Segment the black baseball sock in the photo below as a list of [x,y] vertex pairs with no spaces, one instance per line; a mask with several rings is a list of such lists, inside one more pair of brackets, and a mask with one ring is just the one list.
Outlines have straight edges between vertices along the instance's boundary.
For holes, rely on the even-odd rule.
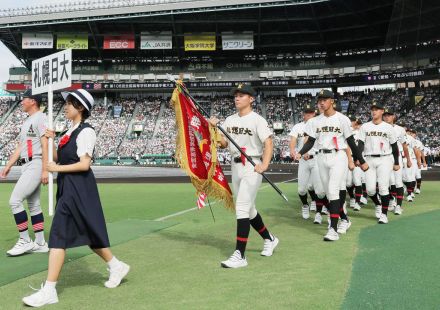
[[355,197],[356,203],[360,204],[360,200],[362,196],[362,186],[355,186]]
[[337,231],[337,227],[339,216],[339,212],[340,204],[339,199],[335,200],[331,200],[329,203],[328,210],[329,208],[331,223],[331,227],[336,231]]
[[389,195],[381,195],[381,199],[382,213],[383,214],[387,215],[389,204],[390,199]]
[[245,218],[243,219],[237,219],[237,231],[236,246],[236,250],[239,250],[243,258],[244,256],[250,230],[250,222],[249,218]]
[[419,178],[417,180],[416,178],[417,185],[417,189],[419,189],[420,191],[422,180],[423,179]]
[[376,207],[377,206],[381,205],[381,204],[378,199],[377,194],[373,194],[375,195],[369,196],[371,200],[372,200]]
[[343,208],[346,198],[346,191],[344,190],[340,190],[339,193],[339,203],[340,201],[339,215],[341,219],[348,220],[347,216],[344,211],[344,208]]
[[314,190],[310,190],[308,191],[311,198],[311,200],[316,202],[318,200],[318,196],[316,194]]
[[366,200],[368,197],[366,187],[366,183],[362,183],[363,196]]
[[354,199],[355,198],[354,193],[354,186],[351,186],[346,188],[348,193],[350,197],[350,199]]
[[308,205],[307,196],[307,194],[303,195],[299,195],[301,201],[303,205]]
[[250,223],[253,228],[258,232],[263,239],[267,239],[272,240],[271,236],[269,232],[263,222],[262,218],[258,212],[256,216],[256,217],[250,220]]
[[402,204],[404,196],[404,188],[402,187],[400,187],[396,189],[396,193],[397,205],[402,206]]

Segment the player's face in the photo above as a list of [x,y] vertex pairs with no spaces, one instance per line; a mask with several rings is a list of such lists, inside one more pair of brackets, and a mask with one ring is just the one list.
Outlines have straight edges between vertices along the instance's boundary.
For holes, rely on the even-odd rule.
[[393,124],[394,116],[395,115],[389,114],[384,114],[383,116],[383,120],[389,124]]
[[382,119],[382,118],[384,111],[384,110],[376,108],[377,107],[373,107],[371,110],[371,114],[373,119],[375,120]]
[[319,98],[318,100],[318,104],[319,110],[323,112],[326,111],[333,109],[333,106],[334,100],[330,98]]
[[307,122],[307,121],[315,116],[315,113],[313,112],[309,113],[304,113],[303,116],[304,121]]
[[253,97],[247,94],[242,94],[244,93],[237,92],[235,95],[234,99],[237,110],[242,110],[250,107],[254,99]]
[[356,122],[358,121],[352,121],[351,124],[352,128],[356,130],[361,126]]
[[34,103],[34,100],[29,98],[25,98],[21,101],[22,107],[23,112],[29,112],[32,107]]

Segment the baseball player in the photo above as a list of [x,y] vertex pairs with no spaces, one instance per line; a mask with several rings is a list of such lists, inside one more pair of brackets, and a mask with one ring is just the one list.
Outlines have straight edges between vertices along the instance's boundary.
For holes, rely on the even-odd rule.
[[[418,149],[420,153],[420,158],[421,164],[425,169],[427,166],[425,155],[425,148],[422,142],[417,137],[417,133],[413,129],[413,137],[415,138],[416,142],[417,149]],[[421,192],[422,175],[421,174],[421,167],[417,167],[416,176],[416,187],[414,191],[415,194],[420,194]]]
[[317,96],[318,104],[321,114],[308,122],[305,131],[308,137],[308,139],[301,150],[296,154],[295,159],[300,160],[302,156],[312,149],[315,143],[318,150],[318,156],[317,158],[320,176],[329,203],[329,207],[331,222],[327,233],[324,237],[324,241],[335,241],[339,239],[338,228],[338,220],[341,215],[341,223],[339,228],[342,230],[349,228],[350,222],[342,210],[344,201],[341,196],[341,188],[345,189],[348,160],[346,149],[349,146],[353,153],[353,157],[359,161],[363,170],[367,170],[368,166],[363,158],[356,145],[350,125],[350,120],[344,115],[336,111],[334,105],[334,94],[328,90],[321,90]]
[[[298,194],[302,203],[302,217],[307,220],[310,216],[310,212],[307,200],[307,189],[309,189],[313,200],[313,194],[316,194],[315,200],[324,199],[325,193],[321,181],[316,160],[316,149],[312,148],[309,152],[305,154],[299,162],[298,175]],[[291,138],[289,145],[291,158],[295,158],[296,152],[300,150],[303,146],[306,138],[304,134],[306,123],[316,115],[315,108],[309,105],[306,105],[303,111],[303,121],[295,125],[291,130],[289,134]],[[319,211],[314,217],[318,217],[321,215]]]
[[[399,168],[399,152],[393,127],[389,124],[383,121],[384,107],[381,103],[374,102],[371,107],[372,121],[362,125],[359,131],[359,149],[364,152],[364,155],[370,169],[366,173],[366,184],[368,194],[376,206],[376,217],[379,223],[384,224],[388,223],[387,213],[389,205],[389,190],[390,176],[393,170],[398,172]],[[376,193],[376,183],[378,183],[380,202],[378,201]]]
[[[45,168],[47,163],[48,144],[47,140],[44,136],[47,124],[47,116],[39,110],[42,102],[42,95],[33,95],[30,89],[23,93],[22,108],[29,116],[25,121],[21,128],[18,145],[1,173],[1,178],[6,178],[9,173],[12,166],[18,161],[22,163],[21,175],[14,188],[9,201],[19,233],[19,239],[11,249],[7,251],[7,255],[12,256],[18,256],[25,253],[40,252],[48,252],[49,250],[44,237],[44,219],[40,203],[40,184],[48,184],[48,173]],[[26,211],[23,206],[23,202],[26,198],[30,215],[35,237],[35,242],[31,240],[28,230],[28,216]]]
[[413,192],[416,185],[416,173],[417,169],[420,164],[420,156],[419,151],[417,148],[416,141],[412,135],[410,128],[406,128],[406,139],[409,153],[409,157],[411,161],[411,166],[405,165],[403,172],[403,181],[406,187],[407,195],[407,202],[413,202],[414,196]]
[[402,213],[403,201],[404,196],[403,177],[403,167],[404,167],[403,158],[405,158],[406,167],[411,167],[412,165],[409,154],[408,147],[406,141],[406,132],[404,128],[400,126],[395,124],[396,120],[396,115],[392,110],[387,108],[384,112],[383,117],[384,121],[393,126],[394,131],[398,146],[399,152],[399,165],[402,169],[400,169],[391,173],[390,182],[391,194],[394,198],[395,204],[392,206],[390,201],[390,206],[389,211],[394,211],[394,214],[399,215]]
[[[247,161],[241,153],[221,135],[218,142],[221,148],[228,147],[232,158],[231,168],[232,172],[232,186],[235,197],[235,202],[237,225],[236,250],[227,260],[220,263],[223,268],[238,268],[247,266],[247,260],[245,256],[245,251],[251,225],[265,241],[261,256],[271,256],[279,242],[278,238],[271,234],[264,224],[261,216],[256,209],[255,204],[256,195],[262,181],[262,173],[267,170],[272,157],[273,149],[272,133],[266,120],[252,110],[252,104],[255,100],[256,92],[250,85],[240,84],[231,90],[231,94],[234,95],[237,113],[227,117],[223,125],[226,130],[235,141],[256,163],[255,167]],[[216,127],[219,121],[216,117],[211,117],[210,124]]]

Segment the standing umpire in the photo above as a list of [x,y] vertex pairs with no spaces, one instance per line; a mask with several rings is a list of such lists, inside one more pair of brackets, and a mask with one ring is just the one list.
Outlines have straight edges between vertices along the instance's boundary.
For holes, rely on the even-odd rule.
[[[25,121],[21,128],[17,147],[0,175],[1,178],[6,178],[9,173],[12,166],[18,161],[22,163],[21,175],[12,192],[9,202],[19,233],[19,238],[16,244],[6,253],[10,256],[18,256],[30,252],[48,252],[48,247],[44,237],[44,219],[40,203],[40,184],[48,184],[48,173],[45,167],[48,161],[48,144],[47,140],[44,136],[47,124],[47,118],[45,114],[40,111],[40,105],[42,101],[42,95],[32,95],[32,91],[29,89],[24,94],[21,102],[22,108],[29,116]],[[35,235],[35,242],[31,240],[28,230],[28,216],[26,211],[23,206],[23,202],[26,198],[33,228]]]

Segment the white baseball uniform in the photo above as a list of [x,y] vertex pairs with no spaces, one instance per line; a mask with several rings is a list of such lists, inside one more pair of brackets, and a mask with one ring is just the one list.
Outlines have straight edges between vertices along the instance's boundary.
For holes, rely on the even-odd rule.
[[[314,146],[307,154],[311,157],[307,160],[301,158],[299,162],[298,173],[298,194],[302,196],[307,194],[307,189],[313,189],[319,198],[324,198],[325,193],[320,177],[317,163],[316,158],[317,150]],[[305,141],[305,136],[304,134],[306,126],[306,122],[301,122],[293,126],[289,134],[292,137],[296,138],[296,150],[297,152],[302,149]],[[311,118],[308,122],[312,120]]]
[[[227,117],[222,126],[235,141],[253,160],[256,164],[261,163],[261,158],[263,154],[264,143],[266,139],[272,136],[273,134],[269,127],[267,122],[263,117],[252,111],[252,112],[242,117],[237,113]],[[255,200],[257,193],[262,181],[262,175],[254,171],[254,167],[246,159],[244,164],[241,162],[234,162],[234,158],[238,158],[242,155],[231,142],[228,146],[232,159],[231,165],[232,175],[232,187],[235,194],[236,206],[236,215],[237,219],[248,218],[252,219],[257,215],[257,211],[255,207]]]
[[348,160],[346,152],[347,144],[346,139],[352,135],[351,123],[348,117],[337,111],[335,114],[329,117],[322,114],[310,120],[307,124],[305,132],[309,136],[316,139],[315,146],[318,150],[318,166],[321,180],[328,199],[330,201],[339,199],[339,193],[340,189],[345,188],[346,180],[346,176],[348,169]]
[[389,124],[383,121],[376,125],[371,121],[362,125],[359,132],[359,140],[364,142],[364,153],[365,159],[369,166],[369,169],[365,172],[366,178],[366,184],[368,195],[373,196],[376,192],[376,181],[379,185],[379,194],[384,196],[389,194],[389,190],[390,176],[393,170],[393,166],[394,160],[392,154],[391,144],[397,143],[393,127]]
[[[424,152],[424,146],[423,144],[419,139],[415,138],[416,143],[416,147],[421,153]],[[421,179],[421,167],[420,169],[417,165],[416,174],[416,179]],[[422,162],[422,159],[421,160]]]
[[410,135],[406,134],[406,142],[407,142],[410,159],[412,163],[412,165],[409,169],[406,165],[406,161],[404,162],[403,177],[403,181],[408,182],[415,182],[416,180],[417,161],[414,149],[416,146],[416,142],[414,138]]
[[403,150],[403,144],[406,144],[406,132],[404,128],[400,126],[396,125],[392,125],[394,132],[394,134],[397,140],[397,143],[399,151],[399,166],[402,168],[397,171],[393,171],[390,176],[390,185],[395,185],[397,189],[403,187],[403,156],[402,158]]

